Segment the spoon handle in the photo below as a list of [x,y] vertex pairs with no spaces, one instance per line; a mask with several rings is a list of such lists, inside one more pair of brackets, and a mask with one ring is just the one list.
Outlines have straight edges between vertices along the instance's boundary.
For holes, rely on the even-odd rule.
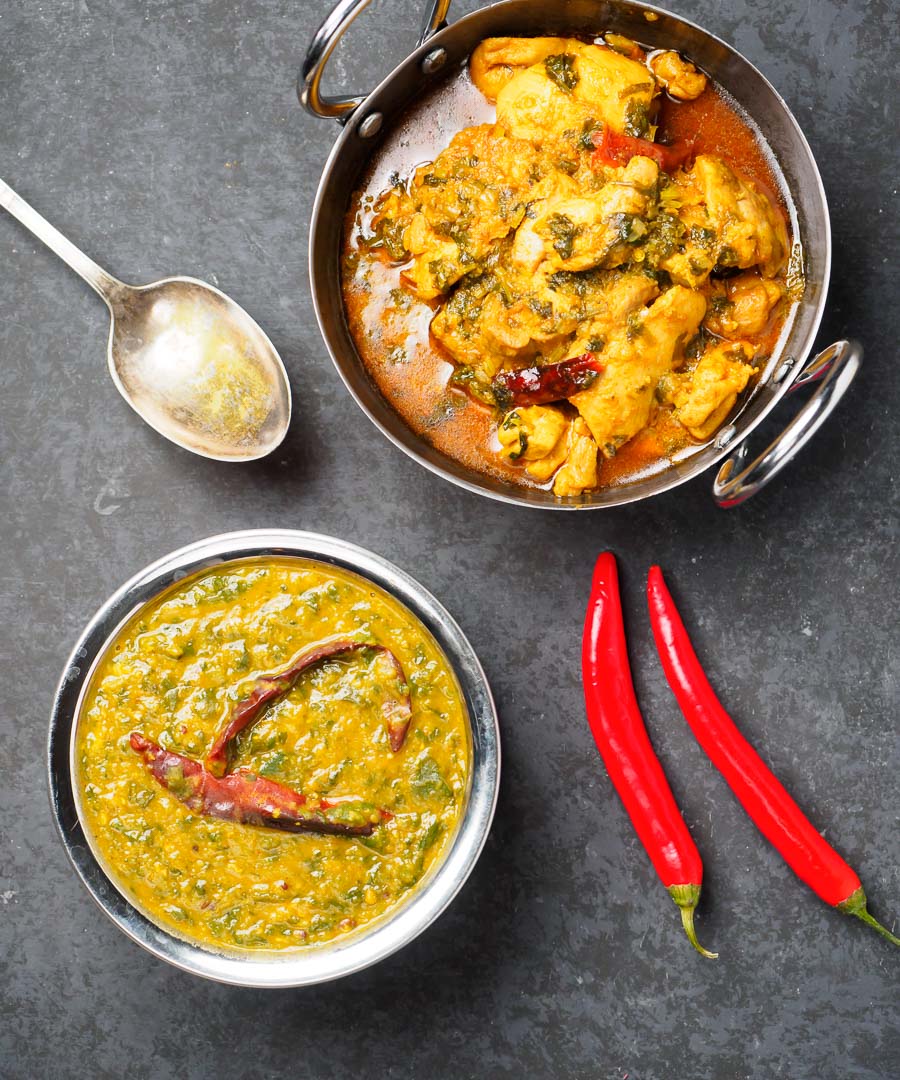
[[111,304],[112,294],[123,287],[123,283],[109,274],[80,250],[13,190],[10,186],[0,179],[0,205],[41,240],[101,295],[107,304]]

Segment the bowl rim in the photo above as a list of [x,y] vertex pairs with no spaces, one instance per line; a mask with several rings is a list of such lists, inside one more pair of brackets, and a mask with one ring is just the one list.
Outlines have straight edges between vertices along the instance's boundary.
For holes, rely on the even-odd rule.
[[[814,178],[815,197],[821,209],[821,286],[815,299],[801,301],[812,309],[806,332],[796,346],[785,329],[758,385],[770,388],[771,395],[760,408],[751,409],[755,392],[712,440],[681,462],[677,461],[650,477],[592,492],[599,497],[540,498],[533,489],[495,482],[487,475],[466,467],[449,455],[438,452],[432,460],[415,444],[419,437],[388,403],[385,407],[399,418],[400,426],[396,431],[373,411],[344,368],[356,365],[370,378],[360,357],[347,361],[329,328],[320,293],[329,287],[322,283],[316,252],[336,165],[370,113],[381,111],[379,99],[402,76],[417,70],[428,55],[447,45],[464,28],[536,0],[492,0],[447,24],[419,44],[383,78],[348,116],[341,118],[342,129],[326,157],[315,194],[308,232],[308,266],[310,289],[320,335],[340,379],[360,409],[390,443],[429,472],[466,491],[509,505],[539,510],[568,511],[610,510],[666,493],[698,477],[734,453],[777,406],[799,376],[812,349],[824,315],[832,268],[832,240],[829,208],[821,174],[807,138],[787,102],[762,71],[737,48],[691,19],[642,0],[606,0],[603,8],[618,8],[676,24],[707,39],[746,67],[749,74],[763,86],[791,130]],[[801,233],[795,240],[807,253],[801,237],[806,227],[790,191],[789,208]],[[747,116],[769,147],[756,116]],[[735,430],[728,439],[719,439],[726,430]],[[779,174],[785,170],[776,156]],[[797,313],[789,321],[796,324]]]
[[[70,654],[53,699],[47,748],[47,766],[51,807],[57,830],[76,873],[104,914],[140,947],[179,969],[219,983],[258,988],[284,988],[312,985],[350,975],[386,958],[416,938],[443,913],[461,889],[475,865],[487,839],[498,799],[501,755],[497,713],[486,676],[472,646],[457,623],[434,596],[406,572],[375,553],[335,537],[292,529],[251,529],[216,535],[184,546],[147,565],[111,595],[86,624]],[[381,587],[422,622],[445,654],[462,691],[467,708],[471,749],[469,793],[451,846],[442,859],[396,908],[345,938],[284,953],[218,952],[165,930],[145,916],[117,886],[91,848],[78,813],[70,751],[81,703],[99,658],[125,621],[174,583],[208,567],[255,556],[311,559],[351,571]]]

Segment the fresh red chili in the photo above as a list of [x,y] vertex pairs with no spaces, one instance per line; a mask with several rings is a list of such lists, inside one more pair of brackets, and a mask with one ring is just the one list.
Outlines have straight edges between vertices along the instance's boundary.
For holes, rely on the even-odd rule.
[[501,372],[493,379],[492,388],[496,402],[502,409],[513,405],[532,405],[549,403],[567,398],[591,385],[604,368],[604,364],[590,351],[579,356],[557,363]]
[[867,912],[866,897],[857,874],[817,831],[784,787],[742,735],[718,699],[701,666],[658,566],[649,571],[648,594],[651,624],[665,674],[694,735],[761,832],[772,843],[795,873],[825,902],[843,912],[860,918],[898,946],[900,941]]
[[700,897],[703,870],[700,854],[684,822],[648,736],[635,695],[628,659],[615,557],[606,552],[597,559],[585,624],[582,649],[582,667],[588,720],[606,769],[662,882],[681,911],[684,928],[691,943],[704,956],[714,958],[717,954],[708,952],[698,942],[693,924],[694,912]]
[[[241,768],[223,777],[216,777],[199,761],[166,749],[136,731],[129,736],[132,749],[142,757],[148,769],[160,785],[195,813],[238,823],[278,829],[283,831],[352,836],[370,836],[375,826],[371,820],[357,825],[330,819],[322,812],[334,806],[334,801],[317,800],[313,803],[303,794]],[[382,818],[391,816],[385,811],[381,811]]]
[[592,138],[595,148],[591,157],[591,166],[595,168],[599,165],[614,167],[625,165],[632,157],[639,156],[650,157],[664,172],[672,172],[684,164],[693,154],[693,143],[685,142],[670,146],[660,144],[644,139],[613,131],[607,123],[601,130],[593,133]]
[[368,650],[381,655],[400,687],[399,696],[385,701],[382,707],[392,751],[397,752],[402,748],[411,719],[411,702],[403,668],[394,654],[384,646],[346,639],[333,639],[309,646],[298,655],[285,670],[274,674],[261,676],[255,680],[248,694],[237,703],[226,720],[211,749],[206,762],[207,768],[215,775],[222,775],[227,767],[230,746],[237,735],[257,720],[268,705],[288,692],[303,672],[321,661],[341,655]]

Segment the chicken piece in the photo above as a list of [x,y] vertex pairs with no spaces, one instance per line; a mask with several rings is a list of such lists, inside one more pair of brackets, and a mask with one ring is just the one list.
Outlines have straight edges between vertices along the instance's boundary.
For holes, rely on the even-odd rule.
[[523,461],[529,463],[529,472],[540,479],[548,479],[565,458],[567,445],[566,438],[569,422],[558,408],[538,405],[518,408],[508,413],[498,427],[498,438],[502,446],[501,455],[511,461]]
[[581,290],[551,289],[547,274],[519,275],[513,267],[505,267],[502,255],[497,259],[498,265],[480,275],[460,282],[450,298],[431,323],[431,334],[456,363],[470,366],[489,381],[506,363],[516,366],[531,362],[538,353],[545,355],[563,347],[583,316],[586,291],[590,291],[585,283]]
[[710,222],[708,212],[699,189],[691,176],[681,171],[671,178],[663,171],[658,173],[656,214],[647,223],[648,229],[646,237],[639,241],[638,257],[648,269],[667,271],[675,284],[694,289],[702,286],[715,266],[718,253],[718,237]]
[[592,118],[592,114],[600,111],[599,104],[592,109],[570,91],[563,90],[546,73],[545,66],[542,62],[518,74],[500,90],[497,100],[497,122],[512,136],[522,139],[528,139],[538,146],[556,139],[565,131],[579,131]]
[[633,157],[615,181],[606,184],[597,194],[581,196],[553,196],[534,205],[517,230],[512,252],[512,261],[524,269],[534,271],[545,258],[552,270],[582,271],[599,266],[610,268],[621,264],[631,257],[634,244],[646,234],[647,226],[639,219],[648,214],[655,204],[656,186],[659,170],[655,162],[645,156]]
[[513,249],[510,254],[510,263],[519,272],[533,273],[544,260],[544,237],[535,231],[534,226],[544,209],[571,199],[577,200],[583,193],[577,182],[565,174],[558,171],[554,171],[538,183],[532,191],[530,200],[525,214],[516,229],[513,241]]
[[616,331],[601,356],[606,368],[593,385],[569,399],[583,417],[603,454],[612,458],[620,446],[649,424],[656,389],[660,379],[680,361],[685,342],[695,335],[706,310],[706,301],[702,294],[674,285],[646,309],[629,317],[627,326]]
[[629,316],[639,311],[660,294],[657,281],[640,271],[620,269],[606,274],[603,287],[587,299],[588,314],[578,327],[578,335],[569,350],[570,355],[578,356],[586,352],[601,352],[617,330],[626,325]]
[[402,272],[401,279],[420,299],[429,300],[440,296],[472,267],[474,259],[468,260],[468,269],[463,260],[464,256],[457,242],[439,235],[428,223],[423,214],[417,213],[403,235],[403,245],[413,258],[413,264]]
[[548,481],[556,473],[553,492],[561,496],[573,496],[596,486],[598,482],[597,447],[585,422],[579,417],[567,419],[560,410],[551,406],[531,406],[514,410],[505,416],[498,429],[498,438],[501,444],[501,455],[511,461],[523,461],[528,475],[540,483]]
[[525,468],[527,474],[539,483],[544,483],[550,480],[567,458],[569,446],[569,432],[572,422],[567,420],[563,435],[551,450],[545,456],[526,461]]
[[668,271],[675,283],[688,288],[699,288],[715,268],[747,268],[758,264],[764,277],[772,277],[782,267],[787,251],[787,232],[783,216],[776,206],[750,182],[738,177],[721,159],[700,154],[690,172],[679,172],[659,194],[660,213],[652,224],[652,234],[646,250],[647,265]]
[[583,130],[590,122],[603,121],[617,131],[640,137],[646,136],[650,131],[649,108],[658,88],[645,66],[608,48],[567,39],[563,51],[545,56],[541,61],[516,74],[499,92],[497,98],[497,123],[512,136],[539,145],[558,138],[565,132]]
[[403,280],[421,299],[430,300],[442,295],[458,280],[479,267],[496,243],[521,223],[527,202],[543,197],[557,186],[553,178],[541,181],[536,152],[531,144],[504,137],[495,125],[479,125],[459,132],[433,162],[418,168],[407,193],[394,190],[381,207],[373,225],[377,236],[388,246],[396,246],[396,235],[401,234],[400,255],[412,256],[412,265],[404,270]]
[[481,323],[484,340],[489,351],[520,363],[530,362],[538,352],[551,352],[558,347],[573,330],[573,319],[550,304],[544,304],[534,295],[522,296],[507,306],[499,292],[488,297],[482,313]]
[[662,228],[669,233],[670,248],[665,256],[650,262],[658,269],[668,271],[674,283],[692,289],[701,288],[717,264],[720,246],[717,231],[712,227],[705,204],[688,204],[679,209],[667,230],[666,219],[661,215],[655,224],[658,229]]
[[666,89],[671,96],[683,101],[694,100],[702,94],[707,85],[707,77],[690,62],[684,59],[676,51],[664,51],[653,56],[648,63],[656,78]]
[[448,301],[437,313],[430,325],[431,335],[455,363],[471,367],[482,379],[489,381],[505,362],[517,355],[517,350],[500,348],[496,342],[490,342],[485,335],[485,318],[490,317],[488,309],[495,307],[493,279],[487,274],[460,282]]
[[611,49],[593,45],[582,45],[574,65],[579,79],[572,93],[588,107],[592,116],[610,125],[613,130],[639,137],[649,137],[651,126],[649,116],[651,104],[658,91],[658,87],[642,62],[628,58]]
[[561,497],[580,495],[583,491],[596,487],[598,483],[597,445],[585,421],[579,416],[572,422],[568,432],[566,460],[556,475],[553,488],[554,494]]
[[493,124],[484,124],[463,129],[456,133],[449,144],[432,162],[418,167],[411,185],[411,197],[432,226],[439,231],[453,229],[467,231],[467,246],[474,250],[509,231],[510,222],[521,216],[527,201],[545,194],[545,190],[534,191],[538,178],[539,159],[529,142],[508,138]]
[[675,405],[675,416],[694,438],[700,441],[708,440],[726,419],[754,372],[754,367],[748,362],[754,354],[753,346],[746,342],[722,342],[704,353],[698,364],[690,373],[674,376],[674,387],[666,394]]
[[516,74],[554,54],[561,54],[566,51],[567,39],[556,37],[498,37],[485,39],[472,54],[469,66],[471,80],[490,102],[495,102],[500,91]]
[[758,265],[763,277],[773,277],[783,266],[788,247],[787,231],[783,215],[751,181],[740,178],[722,160],[710,155],[698,155],[691,171],[687,176],[689,186],[695,189],[693,193],[686,190],[688,205],[701,203],[705,206],[706,227],[711,228],[716,235],[716,262],[723,267],[749,268]]
[[727,280],[710,298],[708,313],[704,321],[705,326],[716,335],[732,339],[758,336],[765,331],[775,310],[785,295],[785,287],[781,282],[760,277],[754,273],[746,273]]

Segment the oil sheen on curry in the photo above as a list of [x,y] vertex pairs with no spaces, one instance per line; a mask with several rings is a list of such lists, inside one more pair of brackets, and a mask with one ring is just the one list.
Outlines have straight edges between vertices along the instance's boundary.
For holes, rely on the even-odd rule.
[[449,849],[467,797],[470,753],[468,719],[458,683],[445,657],[427,630],[405,607],[370,582],[330,565],[298,558],[231,562],[181,583],[136,614],[105,652],[81,708],[73,749],[81,816],[92,846],[113,881],[150,919],[176,934],[214,948],[283,950],[328,941],[389,913]]
[[421,108],[383,147],[347,216],[342,286],[350,329],[360,355],[382,392],[412,428],[467,466],[523,485],[546,487],[563,499],[646,475],[698,450],[727,421],[771,354],[803,286],[782,200],[763,146],[745,119],[690,61],[671,51],[648,52],[631,40],[611,34],[592,42],[556,37],[487,39],[476,49],[465,72],[429,102],[430,120]]

